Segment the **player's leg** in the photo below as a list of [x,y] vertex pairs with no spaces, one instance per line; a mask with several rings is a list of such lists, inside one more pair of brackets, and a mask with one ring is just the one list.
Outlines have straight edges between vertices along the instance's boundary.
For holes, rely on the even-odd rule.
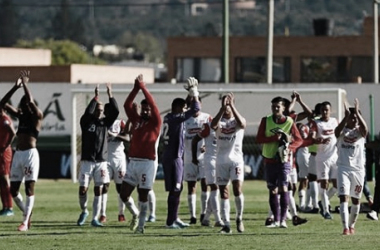
[[79,181],[79,190],[78,194],[79,200],[79,204],[81,211],[81,213],[77,222],[77,226],[83,226],[89,213],[87,208],[88,198],[87,194],[88,188],[91,178],[93,165],[94,163],[87,161],[81,161],[81,166],[80,164],[78,183]]
[[95,163],[93,178],[94,176],[94,190],[93,211],[93,215],[91,225],[96,227],[100,227],[103,226],[101,222],[99,222],[99,217],[101,208],[102,200],[102,193],[103,187],[105,184],[110,182],[107,163],[106,161],[102,162]]

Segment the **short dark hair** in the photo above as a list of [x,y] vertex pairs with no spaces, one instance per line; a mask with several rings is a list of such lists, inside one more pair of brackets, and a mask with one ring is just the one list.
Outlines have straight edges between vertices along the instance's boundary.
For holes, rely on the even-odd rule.
[[186,100],[182,98],[175,98],[172,103],[171,106],[172,110],[173,110],[178,107],[182,108],[183,107],[186,105]]
[[148,105],[148,103],[146,99],[142,99],[144,100],[141,100],[140,104],[143,105]]
[[277,103],[282,102],[284,105],[285,107],[287,103],[286,102],[287,99],[284,98],[280,96],[278,96],[274,98],[271,100],[272,105],[273,103]]

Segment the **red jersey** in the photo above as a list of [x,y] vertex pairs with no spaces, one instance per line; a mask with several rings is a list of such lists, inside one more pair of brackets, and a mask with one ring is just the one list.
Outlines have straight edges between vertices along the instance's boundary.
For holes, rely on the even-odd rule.
[[133,107],[133,102],[139,90],[139,88],[135,86],[127,98],[124,104],[124,108],[127,115],[132,125],[132,138],[130,143],[129,154],[128,154],[130,158],[138,158],[154,160],[156,159],[156,142],[159,136],[162,122],[158,108],[152,96],[148,91],[145,86],[141,88],[147,102],[151,109],[151,116],[149,120],[143,120]]
[[13,126],[12,120],[5,114],[0,116],[0,151],[3,151],[9,146],[14,135],[11,130],[10,127]]

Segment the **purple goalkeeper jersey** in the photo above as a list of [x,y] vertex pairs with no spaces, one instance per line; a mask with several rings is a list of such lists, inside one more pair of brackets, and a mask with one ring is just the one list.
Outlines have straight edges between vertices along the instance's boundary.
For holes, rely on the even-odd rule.
[[162,137],[164,141],[164,145],[163,162],[173,160],[176,158],[183,158],[184,149],[185,121],[193,116],[197,112],[200,110],[200,106],[199,102],[193,101],[189,110],[185,111],[187,112],[177,114],[169,113],[164,117],[163,126],[163,130]]

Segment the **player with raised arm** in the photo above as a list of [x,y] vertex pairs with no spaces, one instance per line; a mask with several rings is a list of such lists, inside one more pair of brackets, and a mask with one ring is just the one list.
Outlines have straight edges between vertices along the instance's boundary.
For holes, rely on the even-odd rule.
[[[345,104],[345,116],[343,119],[335,129],[335,135],[337,138],[337,145],[338,155],[337,164],[338,168],[337,181],[337,186],[339,191],[340,203],[340,212],[343,229],[343,235],[355,234],[355,226],[360,210],[360,200],[363,190],[365,174],[365,165],[363,161],[365,159],[364,152],[364,148],[365,140],[368,130],[366,123],[361,115],[359,108],[359,103],[358,99],[354,99],[354,108],[348,108]],[[352,204],[350,212],[348,206],[349,199],[351,196]]]
[[[124,150],[125,149],[124,144],[128,139],[128,130],[126,126],[126,122],[122,119],[116,119],[112,126],[108,130],[108,171],[110,176],[110,180],[114,180],[116,189],[118,196],[118,222],[125,222],[125,214],[124,216],[125,205],[119,196],[122,182],[124,176],[126,171],[126,156]],[[106,223],[106,211],[108,196],[109,183],[103,184],[102,197],[102,201],[99,221],[102,223]],[[104,113],[107,117],[111,105],[107,102],[104,106]]]
[[216,173],[217,183],[220,189],[221,201],[221,215],[224,221],[224,226],[220,232],[223,233],[231,233],[232,231],[230,227],[230,211],[229,188],[229,183],[232,182],[233,194],[235,198],[236,219],[236,226],[239,233],[244,232],[243,216],[244,206],[244,196],[242,190],[244,179],[244,162],[242,149],[244,134],[244,130],[246,126],[246,120],[238,111],[235,105],[235,98],[232,92],[222,96],[221,107],[211,123],[211,128],[216,131],[217,145]]
[[[157,155],[156,144],[160,134],[161,122],[160,113],[152,95],[148,90],[143,80],[143,75],[140,74],[135,80],[134,87],[126,99],[124,105],[125,111],[132,125],[132,133],[128,155],[129,159],[127,166],[127,170],[121,186],[120,196],[127,208],[131,213],[133,217],[130,223],[130,229],[136,233],[144,233],[145,229],[145,222],[148,209],[148,193],[152,190],[156,175],[157,169],[156,159]],[[140,89],[145,97],[141,102],[141,109],[139,114],[133,103]],[[131,195],[136,187],[138,192],[140,210],[137,208]]]
[[81,162],[79,176],[79,204],[82,211],[77,222],[77,226],[83,226],[88,216],[87,202],[88,200],[87,193],[90,182],[93,178],[94,184],[93,217],[92,218],[91,225],[95,227],[102,227],[103,225],[99,220],[102,199],[101,198],[103,185],[110,182],[107,164],[108,156],[107,152],[108,146],[108,142],[107,138],[108,134],[108,129],[118,117],[119,111],[117,103],[112,94],[111,84],[107,82],[107,94],[109,98],[110,107],[107,116],[103,116],[104,110],[104,106],[99,100],[99,86],[96,86],[95,91],[95,95],[88,105],[80,120],[80,124],[82,132],[82,139]]
[[162,160],[165,182],[165,189],[168,193],[167,206],[168,206],[166,223],[166,227],[170,229],[179,229],[190,226],[178,218],[178,212],[181,192],[183,188],[183,181],[184,167],[183,163],[185,127],[185,121],[189,119],[200,110],[200,104],[198,98],[199,94],[198,89],[198,83],[197,79],[190,77],[188,80],[188,85],[187,87],[190,97],[192,97],[190,109],[187,109],[186,100],[179,98],[174,99],[171,106],[171,112],[164,116],[162,138],[164,142],[164,151],[162,156]]
[[[18,226],[18,231],[27,231],[31,226],[31,217],[35,199],[34,188],[38,177],[40,165],[39,160],[39,154],[36,146],[39,133],[40,132],[43,118],[43,113],[36,105],[29,89],[28,86],[30,72],[25,70],[21,72],[20,77],[10,91],[3,98],[2,103],[8,102],[17,89],[22,87],[24,91],[24,95],[21,99],[20,104],[20,108],[18,109],[10,105],[6,106],[8,113],[18,118],[19,122],[17,132],[17,139],[16,152],[14,153],[11,170],[11,185],[10,187],[13,200],[23,213],[23,222]],[[22,196],[19,191],[21,183],[25,181],[26,204],[24,204]]]
[[[199,150],[198,153],[199,164],[194,164],[192,160],[192,140],[195,136],[201,129],[203,124],[208,122],[211,118],[210,114],[199,111],[189,119],[185,121],[184,161],[184,181],[186,181],[188,185],[188,203],[190,215],[190,224],[196,224],[196,184],[198,179],[200,179],[201,185],[201,212],[200,221],[202,222],[207,209],[207,205],[209,197],[209,192],[207,192],[207,187],[205,179],[203,161],[203,155]],[[200,149],[204,142],[200,140],[199,145]]]

